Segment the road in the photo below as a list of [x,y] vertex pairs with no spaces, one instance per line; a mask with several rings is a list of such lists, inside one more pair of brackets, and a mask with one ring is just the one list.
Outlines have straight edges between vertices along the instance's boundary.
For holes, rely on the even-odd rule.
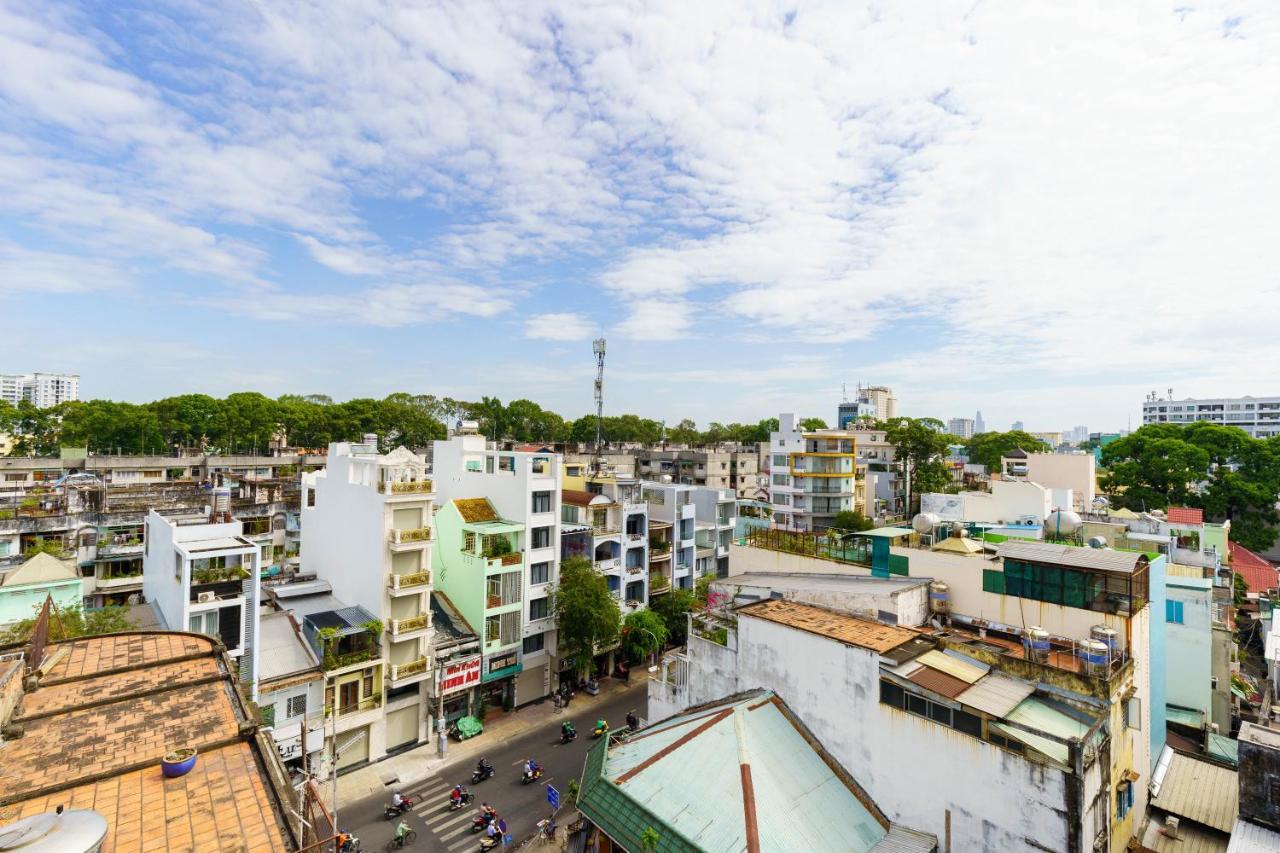
[[[587,750],[595,743],[590,734],[596,720],[603,716],[614,730],[624,727],[627,711],[635,709],[642,718],[645,712],[645,679],[635,679],[627,691],[590,708],[576,699],[564,713],[554,717],[543,727],[494,745],[484,754],[497,771],[495,777],[472,787],[470,780],[476,758],[467,758],[445,765],[431,777],[401,788],[402,793],[419,799],[406,821],[419,834],[412,850],[458,852],[479,850],[479,836],[471,833],[471,820],[482,801],[491,804],[507,822],[509,833],[517,843],[537,831],[537,822],[549,815],[545,784],[551,784],[565,798],[569,780],[580,778]],[[391,838],[396,821],[385,821],[383,812],[390,799],[390,789],[386,795],[340,804],[340,817],[343,828],[356,834],[364,851],[380,851]],[[462,783],[476,795],[472,807],[452,812],[448,811],[448,796],[454,784]],[[530,756],[545,767],[541,784],[521,785],[522,762]],[[560,743],[559,728],[564,719],[571,719],[580,737],[566,746]]]

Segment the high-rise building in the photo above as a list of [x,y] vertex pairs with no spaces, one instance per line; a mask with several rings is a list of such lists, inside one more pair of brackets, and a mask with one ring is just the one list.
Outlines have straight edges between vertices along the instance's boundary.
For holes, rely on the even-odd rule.
[[1025,431],[1025,426],[1023,421],[1019,420],[1014,420],[1011,426],[1011,430],[1016,431]]
[[974,422],[974,434],[980,434],[986,431],[984,422],[981,411],[977,410]]
[[780,429],[770,436],[770,502],[773,506],[775,526],[789,530],[814,531],[829,528],[837,513],[848,510],[862,511],[864,507],[865,469],[859,470],[855,447],[855,433],[851,430],[824,430],[804,431],[799,428],[794,414],[786,412],[780,416]]
[[8,374],[0,375],[0,400],[15,406],[22,400],[26,400],[38,408],[48,408],[64,402],[79,400],[78,388],[79,376],[74,374],[40,373],[28,374]]
[[975,433],[975,420],[966,418],[951,418],[948,422],[947,432],[962,439],[971,438]]
[[1237,427],[1254,437],[1262,438],[1280,435],[1280,396],[1260,397],[1247,396],[1232,398],[1188,398],[1174,401],[1171,388],[1166,399],[1153,392],[1143,402],[1143,424],[1166,423],[1184,424],[1195,422],[1204,422]]
[[850,423],[866,417],[876,421],[887,421],[897,417],[897,401],[890,387],[884,386],[864,386],[858,384],[854,400],[845,399],[838,405],[836,428],[845,429]]

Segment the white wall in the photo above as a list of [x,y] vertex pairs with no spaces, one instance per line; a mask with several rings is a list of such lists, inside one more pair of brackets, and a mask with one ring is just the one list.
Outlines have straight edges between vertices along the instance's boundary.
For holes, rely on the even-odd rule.
[[1027,516],[1040,520],[1044,519],[1052,509],[1052,498],[1048,488],[1037,482],[1027,482],[1012,480],[997,480],[990,483],[991,492],[966,492],[959,495],[963,500],[963,520],[979,522],[1011,522]]
[[1212,716],[1211,688],[1212,666],[1212,597],[1211,582],[1171,577],[1167,586],[1167,600],[1182,603],[1183,624],[1166,623],[1167,661],[1171,664],[1166,667],[1166,699],[1169,704],[1201,710],[1209,720]]
[[889,590],[884,582],[861,583],[856,579],[851,579],[838,589],[829,589],[829,583],[822,586],[797,589],[772,587],[766,581],[750,584],[739,583],[733,576],[714,582],[711,589],[735,596],[743,596],[739,603],[746,603],[750,598],[767,599],[776,591],[782,598],[862,616],[876,621],[880,612],[895,613],[897,625],[912,627],[923,625],[928,620],[928,588],[926,583],[904,584],[898,589]]
[[1051,488],[1071,489],[1077,502],[1076,508],[1089,508],[1095,495],[1095,459],[1092,453],[1068,454],[1049,453],[1043,454],[1032,453],[1027,456],[1027,479]]
[[385,498],[376,488],[377,464],[353,464],[352,457],[330,453],[327,470],[304,476],[304,489],[314,482],[315,506],[308,507],[304,499],[301,514],[300,566],[303,572],[314,572],[331,584],[334,595],[347,605],[360,605],[379,618],[385,618],[386,575],[391,571],[391,555],[388,545],[389,518],[385,510]]
[[181,529],[172,525],[153,509],[146,518],[143,585],[143,595],[152,605],[160,622],[169,630],[187,631],[186,604],[189,586],[189,567],[182,564],[175,579],[175,562],[180,562],[174,539],[175,531]]

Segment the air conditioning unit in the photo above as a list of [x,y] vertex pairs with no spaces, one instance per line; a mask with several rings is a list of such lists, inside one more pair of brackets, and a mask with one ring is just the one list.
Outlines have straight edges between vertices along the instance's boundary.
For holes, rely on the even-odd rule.
[[198,603],[207,603],[216,601],[216,593],[213,591],[204,591],[198,593],[197,599]]

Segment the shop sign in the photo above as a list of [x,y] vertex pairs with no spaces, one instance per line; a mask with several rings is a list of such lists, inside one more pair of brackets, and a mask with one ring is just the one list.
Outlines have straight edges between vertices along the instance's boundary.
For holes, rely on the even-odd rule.
[[439,695],[444,696],[464,690],[481,682],[481,659],[477,657],[464,661],[446,664],[438,668],[439,676]]
[[483,681],[487,682],[508,676],[517,673],[521,670],[519,651],[513,650],[509,652],[487,658],[485,662]]

